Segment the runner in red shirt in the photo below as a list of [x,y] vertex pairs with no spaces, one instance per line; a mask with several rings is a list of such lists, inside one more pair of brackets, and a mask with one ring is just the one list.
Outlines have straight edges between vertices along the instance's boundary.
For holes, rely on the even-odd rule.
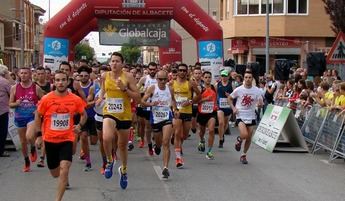
[[[58,191],[55,201],[61,201],[65,190],[68,185],[68,179],[69,169],[71,165],[73,152],[73,143],[75,139],[74,131],[79,134],[81,128],[85,123],[87,119],[87,115],[85,111],[86,103],[81,98],[67,90],[68,82],[68,78],[67,74],[61,71],[56,71],[54,83],[56,89],[42,98],[38,105],[37,113],[35,119],[36,127],[42,127],[43,138],[47,156],[47,162],[50,172],[53,177],[59,177]],[[81,116],[79,124],[74,126],[74,114],[80,114]],[[43,125],[40,124],[43,117]]]

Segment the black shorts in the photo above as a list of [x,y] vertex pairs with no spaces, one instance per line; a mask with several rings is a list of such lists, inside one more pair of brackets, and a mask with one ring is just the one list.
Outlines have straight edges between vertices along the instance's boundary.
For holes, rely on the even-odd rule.
[[220,108],[219,111],[223,111],[225,117],[230,116],[232,113],[232,109],[226,108]]
[[183,121],[191,121],[192,117],[192,114],[180,113],[179,116],[178,120],[179,119],[181,119]]
[[215,112],[207,114],[199,113],[197,119],[197,123],[198,123],[202,126],[206,126],[208,122],[211,118],[214,118],[216,121],[217,117],[216,119],[217,115],[217,113],[215,110]]
[[73,142],[69,141],[58,143],[54,143],[44,141],[47,159],[47,164],[49,169],[55,169],[60,166],[60,162],[63,161],[63,160],[72,162],[73,148]]
[[152,128],[152,131],[155,132],[162,132],[162,130],[164,126],[172,124],[172,121],[170,120],[165,120],[167,121],[163,121],[156,124],[151,124]]
[[193,105],[192,108],[192,117],[195,118],[197,117],[198,113],[198,106],[197,105]]
[[88,117],[86,122],[81,129],[82,132],[86,132],[90,135],[95,136],[97,135],[96,125],[94,117]]
[[96,130],[101,131],[102,131],[103,127],[103,122],[97,121],[95,121]]
[[76,114],[76,116],[75,114],[73,118],[74,122],[74,126],[75,125],[79,124],[80,120],[80,114]]
[[150,120],[151,111],[147,111],[146,108],[144,108],[138,107],[137,110],[137,116],[144,118],[147,120]]
[[132,125],[132,121],[121,121],[115,117],[110,115],[105,115],[104,114],[103,119],[109,118],[115,121],[116,123],[116,129],[121,130],[125,130],[129,129]]
[[236,119],[236,125],[237,125],[241,122],[242,122],[248,127],[257,125],[256,124],[256,120],[254,119],[250,121],[252,122],[247,123],[249,122],[245,122],[241,119]]

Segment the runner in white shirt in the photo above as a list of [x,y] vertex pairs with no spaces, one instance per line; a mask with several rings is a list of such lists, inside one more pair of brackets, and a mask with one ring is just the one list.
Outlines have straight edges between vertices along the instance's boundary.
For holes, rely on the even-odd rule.
[[[154,151],[158,156],[161,151],[162,142],[163,144],[163,169],[162,174],[164,179],[167,179],[170,175],[168,169],[168,165],[170,157],[170,153],[169,142],[171,137],[172,131],[172,124],[173,114],[171,108],[175,102],[173,96],[172,89],[167,85],[168,77],[167,72],[162,70],[157,73],[157,78],[158,83],[149,87],[146,92],[142,100],[142,105],[152,108],[151,118],[150,118],[155,141]],[[176,106],[173,107],[176,108]]]
[[[252,86],[253,76],[252,72],[247,69],[244,75],[244,84],[233,91],[229,96],[230,100],[230,104],[233,111],[236,116],[236,120],[239,129],[240,135],[237,139],[235,146],[236,152],[241,150],[242,141],[245,140],[245,143],[243,153],[240,158],[240,161],[244,164],[248,163],[246,156],[247,152],[249,149],[253,132],[253,128],[256,124],[256,117],[255,110],[256,106],[262,107],[263,103],[261,90],[255,86]],[[233,104],[233,99],[237,98],[236,107]]]

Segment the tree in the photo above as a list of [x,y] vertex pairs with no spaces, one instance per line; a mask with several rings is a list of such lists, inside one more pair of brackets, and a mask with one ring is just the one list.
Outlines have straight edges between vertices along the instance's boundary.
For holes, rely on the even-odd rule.
[[325,5],[325,9],[327,14],[330,15],[330,18],[332,22],[332,26],[331,27],[333,31],[337,34],[341,31],[345,33],[345,0],[323,0],[323,1]]
[[136,46],[128,44],[126,44],[121,47],[121,51],[120,51],[123,56],[126,63],[128,63],[132,64],[136,63],[141,54],[141,50]]
[[78,60],[82,59],[82,56],[86,56],[86,60],[89,60],[87,61],[93,60],[94,54],[95,56],[95,52],[94,49],[87,43],[82,43],[84,42],[77,44],[75,47],[75,56],[76,60]]

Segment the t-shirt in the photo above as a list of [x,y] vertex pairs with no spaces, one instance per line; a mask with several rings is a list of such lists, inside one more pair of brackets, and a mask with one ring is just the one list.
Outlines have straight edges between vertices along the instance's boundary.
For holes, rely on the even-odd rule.
[[238,109],[238,113],[236,117],[237,119],[248,120],[252,120],[256,119],[255,113],[255,109],[257,104],[259,100],[262,100],[262,93],[260,89],[255,86],[253,86],[250,88],[246,88],[242,85],[234,90],[230,95],[233,99],[237,98],[236,105],[235,107]]
[[38,113],[43,115],[43,124],[42,126],[43,140],[49,142],[53,143],[57,143],[69,141],[74,141],[75,137],[73,130],[74,123],[73,118],[75,114],[83,112],[86,106],[86,104],[81,98],[74,94],[69,92],[66,96],[57,96],[54,91],[49,93],[40,100],[38,104]]
[[341,96],[337,96],[335,99],[335,104],[334,102],[335,106],[338,106],[345,107],[345,96],[344,95],[340,95]]

